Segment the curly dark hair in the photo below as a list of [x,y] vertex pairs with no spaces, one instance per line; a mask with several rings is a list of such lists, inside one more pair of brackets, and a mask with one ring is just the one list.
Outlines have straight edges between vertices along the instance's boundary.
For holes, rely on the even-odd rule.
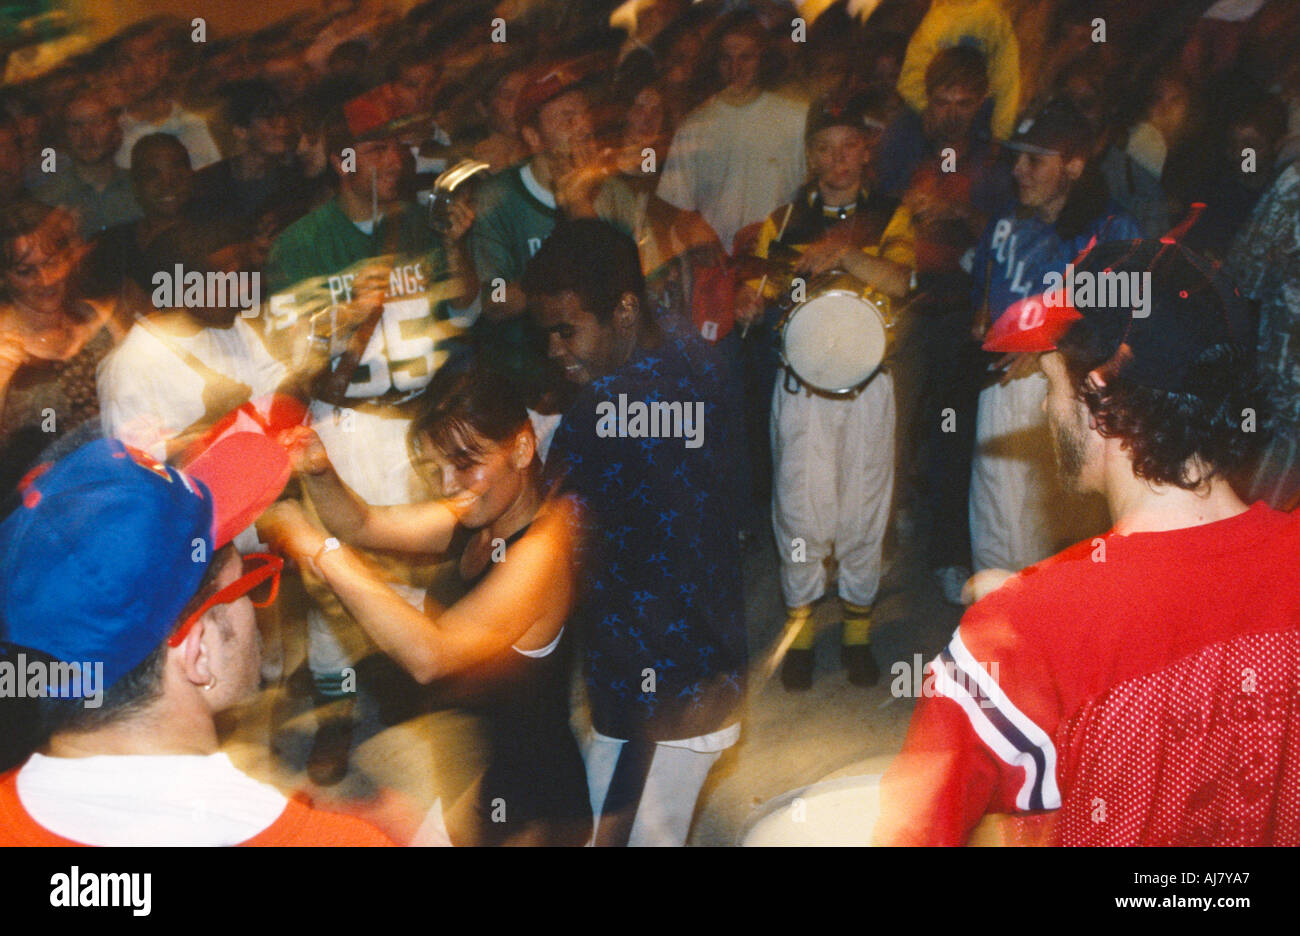
[[1274,430],[1274,410],[1267,386],[1256,371],[1249,353],[1233,343],[1212,345],[1199,356],[1188,375],[1187,386],[1195,387],[1195,392],[1171,392],[1144,386],[1118,375],[1107,378],[1106,386],[1097,389],[1087,379],[1089,372],[1109,361],[1111,354],[1099,347],[1085,321],[1077,324],[1058,345],[1076,393],[1091,412],[1101,436],[1120,439],[1131,456],[1135,475],[1148,481],[1193,491],[1213,478],[1233,479],[1254,461]]

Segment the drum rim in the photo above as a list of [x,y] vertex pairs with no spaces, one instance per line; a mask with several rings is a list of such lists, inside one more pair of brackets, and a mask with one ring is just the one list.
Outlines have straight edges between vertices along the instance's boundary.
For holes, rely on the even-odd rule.
[[883,355],[881,360],[862,380],[847,386],[836,388],[823,387],[813,383],[799,373],[786,354],[786,334],[797,313],[817,299],[827,296],[837,295],[848,296],[868,304],[875,312],[885,338],[885,352],[889,350],[889,335],[892,327],[888,315],[879,302],[871,296],[845,288],[834,288],[822,291],[789,309],[779,324],[780,342],[778,352],[782,364],[792,372],[796,378],[816,393],[837,397],[850,395],[864,387],[879,374],[888,358],[888,354]]
[[820,792],[831,792],[865,785],[861,781],[875,781],[875,786],[879,786],[884,774],[878,773],[828,779],[814,782],[779,795],[752,807],[751,814],[743,826],[735,842],[736,846],[743,847],[746,839],[758,823],[791,804],[795,800],[816,789]]

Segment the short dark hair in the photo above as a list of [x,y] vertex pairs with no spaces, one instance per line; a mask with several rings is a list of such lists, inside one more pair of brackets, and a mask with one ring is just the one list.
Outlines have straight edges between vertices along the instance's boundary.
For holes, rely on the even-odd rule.
[[981,97],[987,94],[989,85],[986,57],[975,48],[964,46],[955,46],[941,50],[935,55],[925,72],[925,84],[927,95],[944,88],[957,87],[971,91]]
[[133,173],[137,169],[141,156],[151,151],[171,150],[183,154],[187,164],[192,166],[192,162],[189,152],[182,142],[176,137],[165,133],[152,133],[139,138],[132,147],[130,155],[130,169]]
[[605,220],[585,219],[561,220],[529,262],[522,281],[523,290],[528,297],[557,295],[573,291],[584,309],[605,325],[612,320],[614,311],[624,294],[631,293],[637,297],[644,315],[646,311],[644,278],[636,245],[630,236]]
[[409,437],[413,445],[423,435],[427,435],[436,449],[446,452],[460,448],[476,456],[485,454],[476,437],[500,444],[509,440],[530,422],[524,401],[510,381],[485,366],[444,366],[435,375],[425,392],[425,404],[412,421]]
[[286,112],[286,108],[276,88],[268,82],[260,79],[251,79],[231,83],[222,90],[225,98],[225,115],[232,126],[244,128],[250,127],[255,119],[272,117]]
[[51,217],[62,217],[67,224],[57,233],[70,240],[76,231],[75,223],[66,210],[28,197],[20,197],[7,204],[4,212],[0,217],[0,272],[7,272],[17,261],[10,250],[19,239],[29,237],[40,229]]
[[409,44],[401,47],[393,53],[387,72],[388,80],[393,81],[398,80],[403,72],[413,68],[422,67],[433,67],[436,73],[441,73],[442,69],[441,63],[429,49],[420,45]]
[[[1266,387],[1254,367],[1251,353],[1233,343],[1219,343],[1203,351],[1189,373],[1186,386],[1195,386],[1195,392],[1173,392],[1147,387],[1117,375],[1108,377],[1104,388],[1095,388],[1086,377],[1112,357],[1086,319],[1075,324],[1058,344],[1073,386],[1095,420],[1101,436],[1121,439],[1131,456],[1136,477],[1193,491],[1211,478],[1233,479],[1253,462],[1274,431],[1274,412]],[[1242,424],[1247,411],[1255,413],[1254,431],[1245,431]]]
[[758,78],[758,87],[771,88],[781,76],[786,64],[780,49],[776,45],[773,34],[754,11],[741,9],[725,15],[717,21],[705,44],[702,64],[715,70],[720,60],[723,40],[730,35],[738,34],[748,36],[758,44],[760,51],[760,62]]

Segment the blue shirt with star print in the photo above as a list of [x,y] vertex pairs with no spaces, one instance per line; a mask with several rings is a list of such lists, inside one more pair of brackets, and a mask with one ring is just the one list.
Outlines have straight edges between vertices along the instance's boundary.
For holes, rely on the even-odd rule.
[[[626,366],[585,386],[562,418],[547,459],[547,476],[584,506],[583,594],[576,614],[583,630],[584,672],[595,730],[612,738],[677,741],[709,734],[733,722],[742,699],[747,650],[741,591],[737,502],[730,466],[739,456],[723,397],[722,364],[711,347],[674,320],[660,319],[665,336],[656,348],[637,348]],[[703,403],[703,437],[696,448],[680,437],[643,437],[650,427],[609,417],[612,412],[635,412],[635,404],[675,403],[695,414]]]

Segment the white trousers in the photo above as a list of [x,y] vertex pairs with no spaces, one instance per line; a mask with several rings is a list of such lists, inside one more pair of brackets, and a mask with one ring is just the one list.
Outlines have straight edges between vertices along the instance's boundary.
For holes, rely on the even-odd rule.
[[629,847],[680,847],[686,843],[699,794],[710,771],[721,755],[721,750],[697,751],[677,743],[655,743],[648,763],[625,765],[619,777],[619,786],[626,788],[616,791],[616,798],[631,802],[624,809],[632,811],[634,815],[622,817],[624,826],[630,819],[631,829],[614,830],[612,842],[608,823],[617,817],[602,815],[622,756],[630,750],[627,741],[611,738],[592,732],[584,753],[594,824],[594,839],[599,844],[625,845]]
[[[339,477],[361,498],[372,505],[405,504],[424,496],[423,484],[411,464],[407,441],[410,419],[390,418],[313,401],[310,407],[312,426],[319,436]],[[362,630],[349,620],[325,614],[313,604],[308,611],[308,651],[309,667],[313,673],[332,673],[352,665],[374,651],[374,646]],[[422,608],[425,589],[393,584],[393,588],[415,607]]]
[[827,573],[822,561],[834,551],[838,564],[839,595],[847,601],[865,607],[875,601],[882,570],[882,547],[890,511],[894,484],[896,411],[892,375],[882,370],[855,398],[839,399],[812,394],[802,388],[793,394],[784,389],[785,371],[778,373],[771,416],[771,435],[773,455],[773,521],[780,559],[780,580],[787,607],[811,604],[825,593]]
[[1068,492],[1061,483],[1052,448],[1050,430],[1043,407],[1049,383],[1041,372],[1003,384],[994,384],[984,389],[979,398],[969,509],[974,569],[1002,568],[1016,571],[1040,561],[1070,544],[1103,532],[1107,527],[1105,505],[1098,497],[1085,498]]

